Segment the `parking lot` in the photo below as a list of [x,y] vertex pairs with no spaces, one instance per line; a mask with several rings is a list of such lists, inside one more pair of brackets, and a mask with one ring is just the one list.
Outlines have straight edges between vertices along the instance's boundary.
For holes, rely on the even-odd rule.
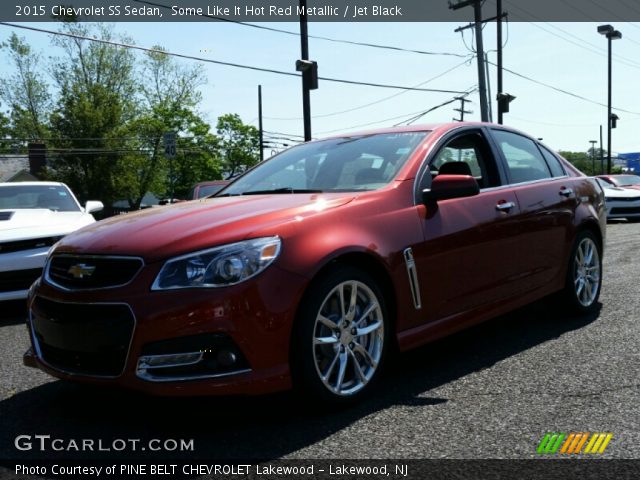
[[[212,398],[182,399],[154,398],[128,392],[92,389],[55,380],[41,372],[22,366],[21,357],[28,345],[22,303],[0,306],[0,418],[2,422],[0,458],[82,457],[83,453],[16,451],[13,438],[25,434],[45,434],[60,438],[123,438],[194,439],[195,450],[177,456],[224,459],[331,458],[370,459],[401,458],[535,458],[538,444],[546,432],[611,432],[614,436],[603,456],[609,458],[640,458],[640,381],[640,300],[638,280],[640,269],[640,223],[609,223],[604,265],[605,275],[599,313],[583,318],[563,318],[547,300],[404,355],[391,364],[374,398],[354,408],[331,413],[314,411],[288,393],[259,398],[226,399]],[[102,452],[101,457],[122,458],[119,452]],[[153,452],[136,452],[134,457],[153,457]]]

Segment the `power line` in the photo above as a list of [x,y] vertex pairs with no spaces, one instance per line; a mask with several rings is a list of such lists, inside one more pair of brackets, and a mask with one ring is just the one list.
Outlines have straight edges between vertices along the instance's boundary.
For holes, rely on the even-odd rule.
[[[547,22],[544,22],[546,25],[558,31],[567,36],[572,37],[578,41],[577,42],[553,32],[534,22],[533,21],[532,25],[537,28],[564,41],[597,55],[607,57],[607,53],[602,49],[594,44],[589,42],[558,27]],[[629,67],[640,69],[640,63],[617,54],[613,57],[615,61]],[[541,20],[541,19],[519,5],[510,4],[510,7],[520,11],[534,19]],[[578,10],[575,6],[567,3],[568,7]],[[626,39],[634,43],[639,43],[628,38]],[[592,20],[597,21],[597,19]]]
[[[419,118],[432,111],[456,100],[456,97],[452,100],[441,104],[426,111],[422,110],[406,114],[396,116],[375,121],[343,128],[320,132],[317,134],[327,134],[359,128],[366,127],[404,118],[404,120],[393,126],[397,126],[411,120],[415,117]],[[464,92],[466,94],[472,93],[477,88],[472,86],[473,90],[471,88]]]
[[[438,52],[419,50],[387,45],[333,38],[315,35],[308,35],[308,38],[338,43],[381,49],[433,56],[449,56],[463,58],[467,56],[449,52]],[[297,32],[259,25],[249,23],[211,15],[201,14],[200,16],[223,22],[230,23],[252,28],[278,33],[294,36],[300,36],[300,32]],[[135,0],[136,2],[164,8],[169,10],[171,7],[166,5],[144,0]]]
[[[553,90],[596,105],[607,107],[607,105],[588,98],[572,92],[559,88],[532,78],[520,73],[514,71],[503,66],[503,70],[513,75],[518,77],[545,87]],[[640,115],[640,112],[636,112],[623,109],[619,108],[613,108],[613,110],[636,115]],[[488,63],[494,66],[497,66],[494,62],[489,61]]]
[[283,135],[291,137],[297,137],[303,139],[304,139],[304,136],[300,135],[287,133],[271,131],[264,130],[264,133],[280,135]]
[[[369,107],[399,96],[409,92],[407,91],[399,92],[372,102],[355,107],[347,109],[326,114],[313,115],[314,119],[334,116],[355,111]],[[419,87],[439,78],[464,65],[468,64],[472,57],[468,56],[463,62],[423,82],[414,85],[414,87]],[[280,121],[288,121],[301,120],[303,117],[263,117],[266,119]]]
[[[301,77],[298,73],[289,72],[267,68],[251,66],[247,65],[228,62],[172,52],[164,50],[145,47],[102,39],[69,33],[50,30],[23,25],[19,25],[7,22],[0,22],[0,24],[8,27],[29,30],[53,35],[62,36],[106,44],[117,47],[140,50],[151,53],[158,53],[170,56],[237,68],[295,77]],[[379,88],[384,88],[437,93],[449,93],[460,94],[465,92],[449,90],[416,88],[394,85],[369,82],[365,82],[327,77],[318,77],[320,80],[337,83],[367,86]]]
[[393,126],[398,126],[403,123],[407,125],[411,125],[412,124],[419,119],[432,112],[436,110],[452,103],[460,100],[460,97],[456,97],[433,107],[406,121],[399,123]]

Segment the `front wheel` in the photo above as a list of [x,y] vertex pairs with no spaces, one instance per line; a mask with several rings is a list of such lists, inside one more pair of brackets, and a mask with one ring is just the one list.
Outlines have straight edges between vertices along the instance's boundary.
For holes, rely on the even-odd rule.
[[292,339],[292,369],[295,385],[312,398],[327,404],[342,404],[354,402],[365,395],[378,377],[388,349],[390,324],[382,292],[375,281],[366,273],[351,267],[340,267],[328,273],[312,284],[301,309]]
[[593,233],[589,231],[583,231],[578,234],[571,252],[564,293],[565,303],[569,309],[576,313],[586,313],[593,310],[598,300],[601,290],[602,268],[601,250],[598,241]]

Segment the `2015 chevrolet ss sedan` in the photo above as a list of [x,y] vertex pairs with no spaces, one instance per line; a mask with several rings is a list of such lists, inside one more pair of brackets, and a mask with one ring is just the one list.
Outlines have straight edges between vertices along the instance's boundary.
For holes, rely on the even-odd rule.
[[251,169],[213,197],[104,220],[66,237],[51,250],[42,277],[30,288],[28,325],[33,346],[24,356],[25,365],[37,367],[61,379],[116,385],[164,395],[259,394],[296,387],[318,401],[339,404],[356,400],[370,392],[391,350],[407,350],[557,292],[575,312],[592,310],[600,294],[606,221],[603,189],[537,140],[511,129],[491,124],[458,123],[389,129],[325,139],[293,147]]

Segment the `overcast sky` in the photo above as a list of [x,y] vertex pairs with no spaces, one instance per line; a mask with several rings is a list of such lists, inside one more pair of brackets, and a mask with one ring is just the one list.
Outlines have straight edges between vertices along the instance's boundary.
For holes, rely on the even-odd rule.
[[[587,151],[590,140],[599,140],[599,127],[603,124],[606,149],[606,107],[607,97],[607,40],[596,32],[598,23],[511,23],[505,27],[504,66],[524,76],[588,99],[579,99],[506,72],[504,76],[505,91],[517,97],[504,123],[544,139],[545,143],[557,150]],[[309,23],[309,35],[389,45],[426,51],[453,53],[462,56],[428,55],[388,50],[310,39],[310,57],[318,62],[321,76],[368,82],[415,86],[433,78],[424,88],[465,91],[477,86],[477,66],[470,50],[474,45],[471,29],[463,36],[453,31],[459,24],[437,23]],[[227,23],[118,23],[115,29],[132,37],[138,45],[150,47],[158,43],[172,52],[278,70],[293,71],[300,54],[299,37]],[[232,112],[240,114],[245,122],[257,125],[257,85],[263,85],[264,130],[292,135],[303,135],[300,80],[296,78],[204,63],[209,83],[201,89],[205,98],[201,109],[212,124],[219,115]],[[412,92],[320,81],[320,88],[311,94],[314,136],[393,125],[451,99],[455,95],[448,93]],[[640,96],[637,88],[640,69],[640,24],[620,22],[613,25],[623,33],[623,39],[614,41],[613,106],[633,113],[616,112],[620,119],[613,136],[613,151],[617,153],[640,151]],[[50,47],[48,35],[16,29],[16,33],[47,55],[56,54]],[[425,115],[418,123],[449,121],[459,113],[452,111],[460,105],[456,102]],[[490,24],[483,30],[490,61],[496,62],[496,27]],[[476,91],[468,97],[472,102],[466,107],[474,112],[467,119],[479,120],[481,114]],[[267,23],[261,25],[298,32],[297,23]],[[0,41],[5,40],[15,29],[0,25]],[[493,98],[496,92],[495,66],[490,69],[490,84]],[[55,23],[29,25],[52,29]]]

